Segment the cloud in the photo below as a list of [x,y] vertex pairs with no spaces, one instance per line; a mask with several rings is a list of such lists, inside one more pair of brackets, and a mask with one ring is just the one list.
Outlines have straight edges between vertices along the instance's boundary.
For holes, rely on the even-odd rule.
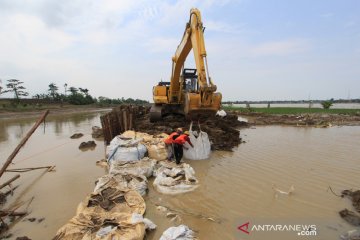
[[310,47],[309,41],[302,39],[292,39],[290,40],[286,40],[271,42],[263,43],[259,45],[255,46],[252,47],[251,51],[250,51],[252,55],[257,56],[282,56],[289,55],[297,53],[301,53],[307,51]]

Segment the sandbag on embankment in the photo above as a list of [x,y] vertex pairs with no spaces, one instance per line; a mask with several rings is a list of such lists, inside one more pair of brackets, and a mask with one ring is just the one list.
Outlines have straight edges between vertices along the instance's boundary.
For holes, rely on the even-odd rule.
[[111,161],[111,163],[109,169],[109,174],[114,174],[112,175],[121,174],[125,174],[142,175],[146,177],[151,177],[153,174],[154,169],[156,164],[156,160],[150,159],[146,157],[138,161],[122,162],[124,161]]
[[155,179],[153,183],[154,188],[159,192],[165,194],[178,194],[188,192],[195,190],[198,186],[198,181],[195,177],[195,172],[193,168],[189,164],[183,163],[178,165],[173,162],[166,161],[162,161],[158,163],[158,168],[154,172]]
[[87,197],[83,202],[79,204],[76,215],[69,222],[59,229],[54,239],[71,240],[77,239],[82,240],[104,239],[109,240],[128,240],[143,239],[145,235],[145,229],[156,227],[147,219],[140,220],[145,211],[146,207],[144,200],[137,191],[125,187],[121,181],[117,181],[116,177],[104,176],[98,180],[94,192]]
[[159,160],[166,160],[167,158],[167,151],[165,145],[166,144],[162,141],[169,135],[165,134],[161,134],[154,136],[150,135],[146,133],[131,131],[129,130],[120,135],[119,138],[125,140],[139,141],[141,144],[145,145],[148,152],[148,157],[152,159]]

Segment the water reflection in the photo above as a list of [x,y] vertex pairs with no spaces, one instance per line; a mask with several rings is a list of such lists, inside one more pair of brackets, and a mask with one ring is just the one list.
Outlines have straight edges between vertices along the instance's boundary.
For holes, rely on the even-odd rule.
[[[80,127],[84,122],[89,123],[93,122],[99,118],[99,113],[95,113],[89,114],[80,113],[78,114],[68,114],[64,115],[56,116],[49,115],[46,119],[45,124],[45,131],[54,131],[57,136],[61,136],[65,129],[75,129]],[[38,118],[27,118],[25,119],[2,119],[0,123],[0,142],[4,142],[9,140],[9,138],[13,140],[21,140],[32,126],[34,125]],[[38,131],[43,129],[43,125],[38,127]],[[97,125],[101,124],[97,120]]]

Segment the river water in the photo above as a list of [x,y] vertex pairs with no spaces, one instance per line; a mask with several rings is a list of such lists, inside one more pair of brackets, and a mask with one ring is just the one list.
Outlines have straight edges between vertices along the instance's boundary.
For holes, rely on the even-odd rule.
[[[176,224],[155,208],[157,204],[179,211],[183,223],[193,228],[201,239],[338,239],[339,234],[354,228],[340,218],[338,212],[344,208],[353,209],[349,200],[337,197],[328,190],[329,186],[337,193],[344,189],[359,189],[360,175],[359,155],[360,127],[306,128],[271,126],[241,129],[241,136],[246,142],[235,148],[233,152],[213,152],[209,160],[197,161],[187,161],[195,170],[201,186],[193,192],[176,196],[168,196],[157,193],[149,183],[149,193],[145,198],[147,205],[146,216],[158,225],[157,230],[150,233],[148,239],[158,239],[166,228]],[[28,217],[45,218],[42,222],[23,221],[16,224],[10,231],[13,235],[12,239],[26,235],[32,239],[51,239],[59,228],[74,216],[77,206],[94,187],[95,180],[106,173],[106,170],[96,165],[96,161],[104,158],[104,146],[102,141],[96,141],[97,147],[93,150],[83,152],[78,149],[80,142],[91,140],[91,126],[100,124],[99,113],[91,113],[49,117],[45,129],[41,125],[17,156],[10,168],[33,167],[56,165],[56,172],[45,173],[41,170],[23,173],[14,185],[19,185],[13,197],[8,197],[8,206],[17,202],[26,201],[34,197],[29,207],[30,213]],[[13,149],[34,123],[35,119],[0,119],[0,161],[4,162]],[[253,225],[277,224],[288,225],[316,225],[316,236],[305,237],[297,235],[295,231],[281,232],[250,231],[249,235],[237,229],[248,221],[250,230]],[[293,185],[295,189],[292,195],[275,194],[274,185],[279,189],[286,191]],[[85,133],[82,138],[75,140],[68,138],[75,132]],[[6,173],[4,178],[10,178],[15,173]]]

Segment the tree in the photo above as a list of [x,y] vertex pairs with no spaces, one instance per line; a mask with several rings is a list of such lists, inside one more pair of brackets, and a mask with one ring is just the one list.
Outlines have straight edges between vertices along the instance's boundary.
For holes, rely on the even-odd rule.
[[73,96],[74,95],[78,92],[78,89],[74,87],[70,87],[69,90]]
[[50,92],[50,96],[51,96],[54,101],[55,99],[55,97],[59,94],[57,93],[58,89],[58,88],[55,83],[51,83],[50,85],[49,83],[49,87],[48,91]]
[[89,90],[86,88],[84,89],[79,87],[80,92],[84,93],[85,96],[89,96],[88,95]]
[[67,89],[68,84],[66,82],[64,85],[65,92],[64,90],[64,94],[66,97]]
[[20,80],[14,79],[9,79],[7,85],[6,83],[7,90],[3,91],[3,93],[10,92],[14,92],[14,97],[18,103],[20,96],[27,96],[30,94],[24,90],[27,89],[23,86],[21,85],[25,82],[21,82]]
[[325,101],[321,102],[321,104],[323,108],[324,109],[328,109],[333,105],[333,101],[331,100],[327,100],[329,101]]
[[0,94],[1,96],[3,87],[1,86],[2,82],[1,78],[0,80]]

